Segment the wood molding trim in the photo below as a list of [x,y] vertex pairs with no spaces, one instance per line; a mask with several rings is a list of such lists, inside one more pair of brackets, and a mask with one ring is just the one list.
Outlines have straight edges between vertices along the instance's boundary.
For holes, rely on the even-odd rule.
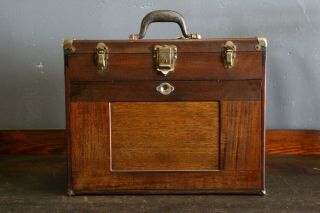
[[57,130],[50,130],[44,129],[46,130],[0,130],[0,154],[59,154],[66,153],[66,147],[67,149],[66,140],[66,131],[61,129]]
[[266,154],[291,154],[312,155],[320,155],[320,130],[267,130],[266,143]]
[[[66,132],[62,129],[57,130],[0,130],[0,154],[65,154],[67,149],[66,144]],[[279,154],[288,154],[311,155],[320,155],[320,130],[267,130],[266,137],[266,152],[268,155]]]

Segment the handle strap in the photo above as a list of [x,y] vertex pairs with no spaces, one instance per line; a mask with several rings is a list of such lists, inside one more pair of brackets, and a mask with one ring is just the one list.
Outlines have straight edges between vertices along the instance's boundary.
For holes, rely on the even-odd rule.
[[173,22],[178,24],[184,37],[184,38],[193,39],[201,39],[200,35],[196,33],[188,33],[185,21],[183,16],[179,13],[175,11],[167,10],[158,10],[148,13],[142,20],[139,34],[131,34],[129,38],[130,40],[134,40],[143,39],[145,36],[147,29],[151,23],[160,22]]

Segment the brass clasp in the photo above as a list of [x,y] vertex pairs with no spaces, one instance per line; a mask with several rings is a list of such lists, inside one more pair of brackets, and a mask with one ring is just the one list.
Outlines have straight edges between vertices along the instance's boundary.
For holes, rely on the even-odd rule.
[[98,43],[96,47],[96,54],[95,59],[96,65],[99,71],[105,70],[107,65],[108,54],[108,50],[107,46],[103,43]]
[[236,52],[236,48],[235,44],[231,41],[228,41],[223,45],[222,50],[222,58],[224,65],[225,68],[228,69],[232,68],[234,66],[235,62]]
[[175,62],[177,58],[177,47],[174,45],[155,45],[153,50],[154,50],[153,56],[155,59],[155,63],[157,71],[161,72],[162,74],[166,76],[168,73],[174,71],[175,63]]

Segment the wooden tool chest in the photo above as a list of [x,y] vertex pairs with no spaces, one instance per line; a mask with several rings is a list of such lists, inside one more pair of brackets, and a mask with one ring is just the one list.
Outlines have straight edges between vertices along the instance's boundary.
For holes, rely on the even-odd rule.
[[[155,11],[146,15],[142,22],[140,33],[131,35],[129,40],[66,40],[64,44],[65,60],[66,100],[69,167],[69,194],[98,193],[243,193],[264,194],[265,86],[266,38],[226,39],[202,39],[199,34],[188,33],[183,17],[174,11]],[[177,22],[183,32],[183,38],[163,40],[143,40],[148,25],[153,22]]]

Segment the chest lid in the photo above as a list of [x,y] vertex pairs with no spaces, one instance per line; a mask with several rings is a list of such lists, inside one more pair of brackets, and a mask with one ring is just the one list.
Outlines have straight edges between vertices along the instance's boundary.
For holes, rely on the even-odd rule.
[[[227,39],[223,38],[219,39],[202,39],[199,33],[188,33],[183,16],[176,12],[165,10],[151,12],[144,17],[141,23],[140,33],[136,34],[131,34],[128,40],[67,40],[64,42],[65,64],[72,69],[77,69],[69,76],[77,80],[121,80],[159,80],[159,76],[170,76],[174,79],[188,80],[195,79],[212,79],[221,80],[230,78],[233,79],[262,79],[264,74],[265,55],[267,43],[266,38],[237,38]],[[154,22],[175,22],[180,26],[183,37],[176,39],[153,39],[143,40],[149,25]],[[238,74],[218,74],[222,70],[234,70]],[[100,76],[93,74],[83,74],[95,69]],[[157,71],[157,76],[147,74],[152,70]],[[174,71],[185,72],[189,72],[186,74],[177,74],[173,75]]]

